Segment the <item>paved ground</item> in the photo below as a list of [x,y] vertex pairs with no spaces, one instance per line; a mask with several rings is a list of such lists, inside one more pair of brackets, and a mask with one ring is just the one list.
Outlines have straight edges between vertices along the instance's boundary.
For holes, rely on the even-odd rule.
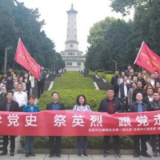
[[61,158],[57,158],[55,157],[49,158],[48,155],[40,154],[38,154],[34,157],[30,157],[26,158],[25,156],[21,154],[18,154],[13,157],[7,156],[0,157],[0,160],[23,160],[27,159],[34,160],[52,160],[50,159],[56,160],[60,160],[58,159],[65,160],[86,160],[84,159],[91,160],[119,160],[117,159],[126,160],[148,160],[146,159],[155,160],[159,160],[160,158],[160,157],[154,158],[155,157],[149,158],[142,157],[136,158],[132,157],[134,156],[128,156],[124,155],[123,154],[121,158],[117,158],[113,156],[109,156],[105,158],[101,155],[90,155],[87,157],[79,157],[76,155],[62,155],[62,157]]

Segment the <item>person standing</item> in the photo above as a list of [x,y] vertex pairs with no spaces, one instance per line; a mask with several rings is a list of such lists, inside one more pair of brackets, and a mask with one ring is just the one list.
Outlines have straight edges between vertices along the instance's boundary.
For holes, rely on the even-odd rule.
[[19,105],[19,111],[23,111],[23,107],[27,105],[28,100],[27,95],[27,93],[22,91],[22,87],[23,87],[21,83],[19,83],[18,86],[18,91],[14,93],[14,94],[13,98],[15,102],[16,101]]
[[16,92],[18,91],[18,82],[14,82],[13,88],[14,87],[12,90],[14,94]]
[[2,103],[6,102],[6,99],[7,91],[5,86],[3,86],[1,87],[0,98],[0,103]]
[[[140,155],[140,140],[141,142],[141,147],[142,155],[146,157],[151,157],[147,152],[147,147],[146,143],[148,138],[147,135],[137,135],[135,136],[134,137],[134,148],[135,154],[134,152],[134,157],[139,157]],[[143,103],[143,97],[142,93],[137,93],[136,96],[136,101],[131,107],[131,112],[145,112],[149,110],[148,106],[146,105],[148,104]]]
[[[7,94],[7,101],[2,104],[0,104],[0,111],[13,112],[17,112],[19,111],[19,107],[18,103],[13,100],[13,93],[12,91],[8,91]],[[15,136],[5,136],[7,135],[3,136],[3,150],[1,154],[0,152],[0,156],[7,155],[8,150],[7,149],[9,137],[10,137],[10,156],[14,156],[15,144]]]
[[[26,136],[25,139],[25,156],[27,157],[31,156],[35,156],[35,153],[33,152],[34,140],[34,136]],[[39,112],[39,107],[35,105],[35,98],[34,96],[30,96],[29,99],[29,103],[23,108],[23,112]]]
[[147,96],[143,98],[143,103],[147,104],[149,108],[147,109],[151,110],[150,107],[151,109],[150,102],[154,101],[153,100],[153,95],[154,91],[152,87],[153,86],[151,86],[147,88],[146,93],[147,91]]
[[31,96],[33,92],[33,88],[35,87],[35,79],[33,75],[29,72],[29,79],[31,83],[30,95],[31,93]]
[[140,81],[137,82],[137,87],[133,92],[133,94],[132,99],[134,103],[136,101],[136,97],[137,93],[142,93],[143,97],[145,95],[145,91],[142,86],[142,82]]
[[133,87],[129,89],[128,96],[128,102],[129,108],[130,108],[133,102],[132,103],[132,99],[133,93],[136,88],[136,83],[132,82],[131,87]]
[[26,85],[26,90],[28,98],[30,96],[31,82],[29,79],[29,77],[28,73],[25,73],[24,77],[24,81]]
[[[160,135],[152,135],[151,138],[151,142],[152,146],[153,154],[154,157],[158,157],[158,152],[160,155]],[[150,101],[151,111],[160,111],[160,94],[158,92],[154,92],[153,96],[153,100],[151,103]],[[157,149],[158,146],[159,149]]]
[[38,97],[39,99],[44,90],[44,86],[46,77],[46,75],[44,71],[44,67],[42,65],[41,69],[39,81],[37,81]]
[[[82,155],[87,157],[88,156],[86,151],[87,149],[87,136],[78,136],[77,139],[78,152],[78,156],[81,157]],[[88,106],[86,102],[86,97],[83,95],[79,95],[77,98],[76,104],[73,109],[73,111],[91,111],[89,104]],[[82,147],[81,145],[82,143]],[[84,149],[81,149],[82,148]]]
[[116,71],[115,74],[116,75],[112,77],[111,82],[112,85],[114,89],[114,94],[115,92],[114,96],[117,97],[118,97],[119,89],[119,80],[118,82],[119,78],[119,71]]
[[127,82],[127,77],[125,76],[122,83],[120,84],[119,88],[120,94],[120,98],[126,112],[128,111],[128,94],[130,87],[130,86]]
[[[107,94],[107,98],[103,99],[100,104],[99,107],[98,111],[101,112],[105,112],[109,114],[115,114],[113,113],[123,112],[124,110],[120,101],[118,98],[114,98],[114,89],[108,89]],[[121,157],[120,150],[120,140],[119,136],[113,136],[114,141],[114,145],[115,155],[119,157]],[[104,136],[104,157],[106,157],[108,155],[109,151],[109,144],[110,136]]]
[[[61,157],[61,136],[50,136],[49,139],[50,148],[50,152],[49,157],[58,156],[56,157]],[[64,110],[65,108],[63,103],[59,102],[59,96],[57,92],[53,92],[52,95],[52,102],[46,106],[46,110],[50,110],[54,111],[59,110]]]

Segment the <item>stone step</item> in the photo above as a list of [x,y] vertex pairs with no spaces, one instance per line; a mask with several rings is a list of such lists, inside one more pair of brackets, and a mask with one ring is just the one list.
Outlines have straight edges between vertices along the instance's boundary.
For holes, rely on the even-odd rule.
[[[87,149],[87,152],[90,156],[91,154],[98,155],[103,155],[103,150],[101,149]],[[62,154],[77,154],[77,149],[62,149]],[[49,149],[34,149],[34,152],[37,154],[49,154]],[[126,150],[125,149],[123,150],[122,148],[121,153],[123,155],[133,155],[134,150],[133,152],[133,150],[128,150],[130,149]],[[24,153],[24,149],[20,149],[19,148],[18,153]],[[113,155],[114,155],[114,150],[110,150],[110,154]]]

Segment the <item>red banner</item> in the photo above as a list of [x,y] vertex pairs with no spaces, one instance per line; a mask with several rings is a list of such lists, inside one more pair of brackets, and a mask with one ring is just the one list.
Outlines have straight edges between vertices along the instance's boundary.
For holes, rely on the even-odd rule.
[[20,38],[19,40],[16,53],[15,57],[15,61],[25,68],[26,69],[30,71],[31,71],[32,75],[38,80],[39,80],[40,74],[40,68],[41,68],[39,64],[32,58],[27,50],[24,45],[22,41],[21,40]]
[[116,135],[143,135],[156,134],[160,134],[160,111],[153,112],[133,113],[124,113],[110,114],[98,112],[85,112],[63,111],[43,111],[38,113],[14,112],[0,112],[0,135],[12,135],[35,136],[93,136]]
[[148,72],[153,73],[156,71],[158,71],[160,74],[160,57],[155,53],[147,46],[145,42],[143,42],[140,49],[136,59],[135,61],[135,65],[136,64],[141,67],[147,70]]

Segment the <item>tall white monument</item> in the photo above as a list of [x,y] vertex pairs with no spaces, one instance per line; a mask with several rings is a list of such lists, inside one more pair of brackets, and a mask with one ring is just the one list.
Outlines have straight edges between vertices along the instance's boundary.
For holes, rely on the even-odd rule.
[[73,5],[72,5],[70,10],[68,11],[67,12],[68,16],[67,33],[67,39],[65,43],[65,50],[61,52],[62,59],[65,61],[66,69],[66,70],[75,71],[83,71],[84,69],[85,55],[83,55],[83,52],[79,51],[78,48],[78,43],[79,45],[77,38],[77,28],[76,17],[78,12],[74,10]]

